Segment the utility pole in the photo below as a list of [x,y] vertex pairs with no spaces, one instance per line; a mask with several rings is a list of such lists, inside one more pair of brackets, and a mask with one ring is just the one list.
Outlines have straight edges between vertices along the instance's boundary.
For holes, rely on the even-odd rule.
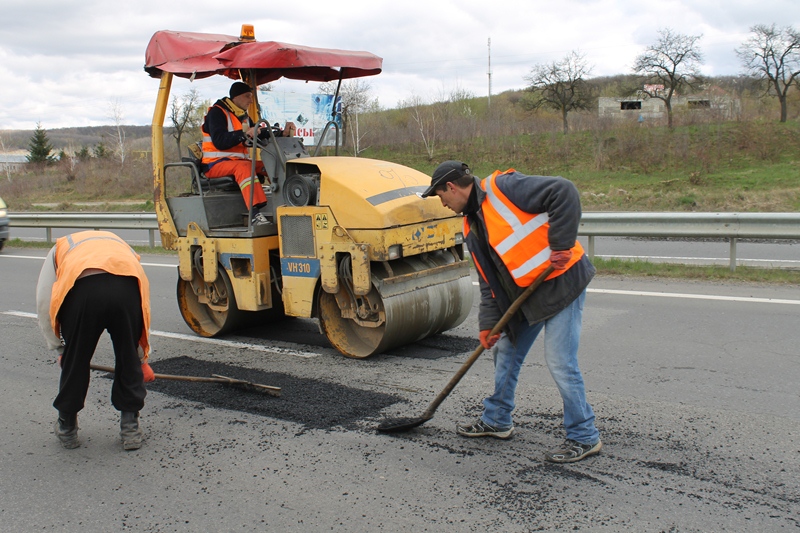
[[491,78],[492,74],[491,69],[491,39],[489,36],[488,41],[488,73],[487,71],[488,77],[488,91],[487,108],[490,109],[491,105]]

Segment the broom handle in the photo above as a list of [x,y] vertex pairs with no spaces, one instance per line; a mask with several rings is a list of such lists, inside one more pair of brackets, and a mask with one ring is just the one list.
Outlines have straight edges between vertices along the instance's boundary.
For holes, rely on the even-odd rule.
[[[504,328],[525,301],[554,270],[551,264],[547,269],[538,276],[530,286],[526,288],[523,292],[512,304],[495,325],[487,337],[488,338],[497,334]],[[447,385],[434,400],[423,414],[422,418],[430,419],[438,407],[451,392],[483,352],[484,348],[481,343],[478,347],[451,379]]]

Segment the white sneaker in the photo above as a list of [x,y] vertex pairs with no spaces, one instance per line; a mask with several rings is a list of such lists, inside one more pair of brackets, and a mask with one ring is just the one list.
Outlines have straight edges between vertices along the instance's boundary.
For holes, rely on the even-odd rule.
[[256,213],[251,221],[253,226],[256,226],[270,223],[269,219],[262,213]]

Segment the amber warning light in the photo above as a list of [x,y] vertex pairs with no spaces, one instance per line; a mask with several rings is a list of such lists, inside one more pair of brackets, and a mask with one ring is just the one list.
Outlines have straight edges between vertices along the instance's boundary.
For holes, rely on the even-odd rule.
[[240,41],[255,41],[254,26],[250,24],[242,24],[240,35]]

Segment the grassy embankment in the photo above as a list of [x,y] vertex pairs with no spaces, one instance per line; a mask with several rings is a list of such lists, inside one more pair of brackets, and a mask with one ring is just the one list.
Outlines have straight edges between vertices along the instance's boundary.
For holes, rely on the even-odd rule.
[[[733,122],[721,124],[699,124],[672,129],[630,126],[611,129],[573,132],[566,136],[556,133],[502,137],[475,137],[440,142],[433,161],[418,143],[369,148],[359,155],[398,162],[429,174],[442,159],[461,159],[469,163],[478,175],[487,175],[496,169],[515,168],[526,173],[563,176],[574,181],[581,192],[584,211],[793,212],[800,210],[800,123]],[[0,183],[0,192],[13,211],[37,209],[111,211],[152,211],[151,170],[149,159],[133,158],[122,166],[110,160],[89,160],[71,169],[58,165],[16,174]],[[613,274],[787,283],[800,283],[800,273],[738,267],[733,274],[725,267],[693,267],[595,260],[600,273]],[[102,203],[90,206],[80,204],[91,201]],[[13,239],[8,246],[22,245]],[[103,202],[127,202],[121,205]]]

